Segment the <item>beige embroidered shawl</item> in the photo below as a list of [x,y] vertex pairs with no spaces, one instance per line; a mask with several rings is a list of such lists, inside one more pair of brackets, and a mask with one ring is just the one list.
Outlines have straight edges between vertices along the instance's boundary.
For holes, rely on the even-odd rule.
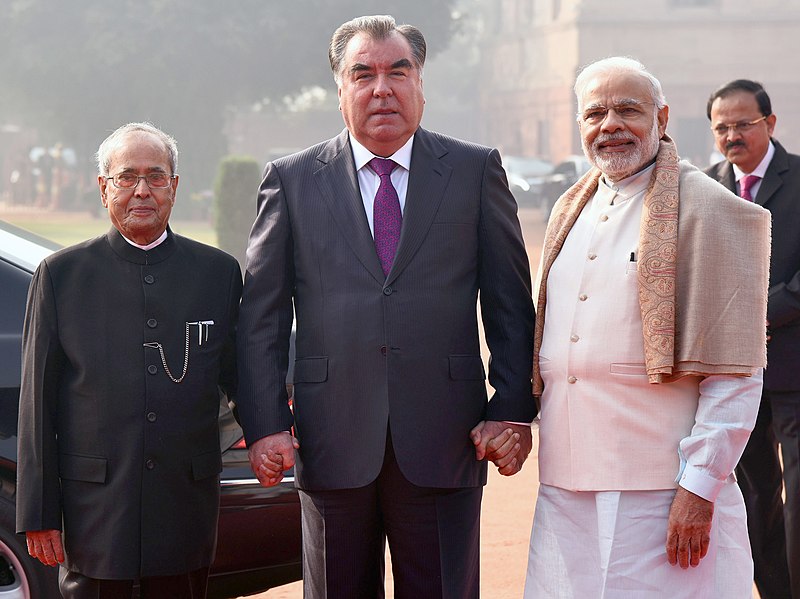
[[[680,162],[673,142],[666,134],[661,140],[651,181],[644,197],[639,243],[638,278],[646,371],[651,383],[670,382],[687,375],[723,374],[749,376],[757,369],[766,365],[766,313],[770,244],[770,217],[768,211],[738,197],[686,162]],[[601,172],[594,167],[560,198],[554,208],[545,235],[541,278],[537,303],[533,373],[534,395],[540,396],[543,389],[538,362],[544,328],[548,273],[578,216],[597,190]]]

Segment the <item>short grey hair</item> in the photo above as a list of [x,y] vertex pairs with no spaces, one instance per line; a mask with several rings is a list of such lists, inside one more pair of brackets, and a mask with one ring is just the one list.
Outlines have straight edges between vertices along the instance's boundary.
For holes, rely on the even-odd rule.
[[424,66],[426,57],[426,41],[421,31],[412,25],[404,24],[398,26],[394,18],[388,15],[360,16],[345,23],[338,27],[332,36],[328,51],[329,59],[335,82],[340,85],[344,58],[347,45],[353,37],[362,33],[376,40],[383,40],[395,33],[403,35],[409,43],[416,68],[421,72]]
[[178,155],[177,142],[173,137],[162,131],[149,122],[134,122],[121,126],[108,136],[101,144],[96,154],[99,175],[104,176],[108,176],[109,172],[111,154],[116,148],[123,137],[132,132],[143,132],[151,134],[157,137],[164,145],[167,151],[171,170],[173,175],[177,172]]
[[652,98],[658,110],[666,107],[666,101],[660,81],[648,71],[644,65],[634,58],[618,56],[602,59],[589,64],[582,68],[575,81],[574,90],[578,104],[578,110],[582,108],[580,104],[583,91],[590,80],[598,76],[617,72],[624,72],[637,74],[645,78],[650,85]]

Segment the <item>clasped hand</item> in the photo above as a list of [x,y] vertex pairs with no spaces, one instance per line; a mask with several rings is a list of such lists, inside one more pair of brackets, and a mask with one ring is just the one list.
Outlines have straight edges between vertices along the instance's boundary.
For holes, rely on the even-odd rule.
[[533,441],[530,425],[517,424],[495,421],[481,421],[470,433],[470,437],[475,447],[476,459],[481,460],[486,459],[490,460],[497,466],[500,473],[506,476],[512,475],[520,471],[532,448]]
[[295,452],[300,446],[296,438],[288,432],[279,432],[262,438],[253,443],[248,450],[248,456],[252,470],[262,486],[267,487],[279,484],[283,479],[285,471],[293,467],[295,463]]

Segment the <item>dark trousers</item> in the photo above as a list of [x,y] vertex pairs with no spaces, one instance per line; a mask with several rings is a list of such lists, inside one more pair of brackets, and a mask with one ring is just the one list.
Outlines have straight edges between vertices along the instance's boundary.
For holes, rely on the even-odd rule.
[[477,599],[479,594],[480,507],[483,487],[447,489],[417,487],[408,481],[399,469],[389,436],[382,470],[374,482],[364,488],[326,491],[301,491],[303,534],[303,561],[304,599],[380,599],[384,597],[384,564],[385,544],[388,539],[396,599]]
[[[800,599],[800,392],[779,392],[764,390],[756,424],[736,471],[747,509],[748,525],[755,570],[755,582],[762,599]],[[786,504],[781,497],[783,484],[786,488]],[[784,465],[782,472],[778,450],[778,442]]]
[[188,573],[169,576],[142,578],[138,581],[130,580],[111,580],[90,578],[62,567],[59,573],[59,586],[62,596],[67,599],[205,599],[209,568],[203,568]]

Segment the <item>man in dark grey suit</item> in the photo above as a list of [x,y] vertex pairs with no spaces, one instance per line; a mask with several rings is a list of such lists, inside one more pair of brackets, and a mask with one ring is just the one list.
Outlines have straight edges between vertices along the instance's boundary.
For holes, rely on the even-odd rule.
[[[303,510],[305,598],[383,598],[384,544],[389,539],[396,597],[468,599],[479,595],[479,514],[488,456],[505,475],[517,472],[531,449],[530,423],[537,412],[530,392],[533,316],[528,262],[514,203],[497,151],[419,128],[424,102],[421,78],[426,48],[422,33],[410,25],[397,26],[391,17],[362,17],[342,25],[333,35],[329,55],[346,128],[339,136],[267,165],[258,200],[258,214],[250,236],[239,333],[240,391],[238,406],[254,470],[264,485],[275,484],[294,462]],[[291,413],[284,386],[293,308],[296,324],[295,394]],[[478,296],[490,356],[489,381],[496,391],[488,403],[476,311]]]
[[100,196],[113,225],[107,234],[54,253],[37,268],[30,288],[23,337],[23,362],[18,439],[17,531],[26,533],[29,553],[47,565],[61,564],[59,583],[64,597],[102,599],[133,597],[138,581],[142,599],[205,598],[207,578],[216,540],[221,460],[218,426],[220,386],[231,394],[235,389],[235,328],[242,281],[237,261],[221,251],[175,234],[167,227],[178,184],[176,141],[148,123],[133,123],[119,128],[104,141],[98,152]]
[[[769,96],[759,83],[748,80],[735,80],[719,88],[708,100],[707,111],[718,149],[727,159],[705,170],[709,175],[734,192],[768,209],[772,216],[772,244],[768,304],[768,366],[764,374],[764,385],[758,419],[737,469],[738,480],[744,496],[748,514],[748,525],[755,567],[755,581],[762,599],[800,598],[800,377],[797,372],[800,358],[800,156],[789,154],[772,136],[776,122]],[[778,454],[778,443],[782,449],[783,473]],[[785,505],[782,500],[782,482],[785,487]]]

